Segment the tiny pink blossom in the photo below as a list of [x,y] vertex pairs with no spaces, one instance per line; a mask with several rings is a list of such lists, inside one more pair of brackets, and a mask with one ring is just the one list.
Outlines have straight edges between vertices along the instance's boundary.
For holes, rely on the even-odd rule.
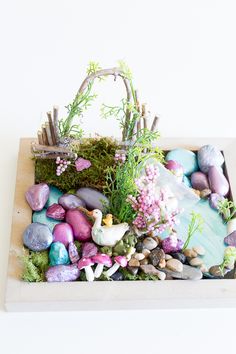
[[82,158],[78,158],[75,162],[76,170],[79,172],[85,170],[83,169],[87,169],[91,166],[91,162],[88,160]]

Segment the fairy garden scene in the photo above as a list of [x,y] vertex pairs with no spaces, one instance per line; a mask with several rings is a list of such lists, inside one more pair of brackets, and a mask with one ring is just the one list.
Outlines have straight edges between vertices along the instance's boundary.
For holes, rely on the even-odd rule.
[[[235,278],[236,245],[236,205],[232,202],[223,153],[216,146],[208,145],[202,146],[197,152],[178,147],[170,151],[162,151],[159,147],[158,116],[152,118],[145,104],[141,104],[138,93],[135,89],[131,72],[125,63],[121,62],[117,67],[109,69],[101,69],[98,64],[91,62],[87,70],[87,75],[80,87],[73,101],[67,107],[67,116],[61,117],[57,106],[47,113],[47,119],[38,132],[37,138],[32,141],[31,149],[35,167],[35,184],[25,191],[25,197],[32,212],[32,221],[22,235],[23,253],[21,260],[23,267],[22,280],[28,282],[108,281],[171,280],[231,279]],[[112,137],[92,136],[83,131],[83,118],[87,108],[95,101],[94,83],[108,76],[114,77],[114,81],[119,80],[124,83],[125,98],[121,101],[119,106],[108,106],[104,104],[101,109],[102,118],[119,120],[122,139],[116,139]]]

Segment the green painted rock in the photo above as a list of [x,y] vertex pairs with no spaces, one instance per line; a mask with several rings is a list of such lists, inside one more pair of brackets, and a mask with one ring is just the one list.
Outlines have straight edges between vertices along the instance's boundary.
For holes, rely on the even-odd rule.
[[46,210],[45,208],[40,211],[36,212],[34,212],[32,218],[32,222],[36,222],[40,223],[45,224],[48,226],[51,231],[52,232],[55,225],[59,224],[60,222],[60,221],[50,218],[49,219],[46,215],[47,208]]
[[45,208],[47,208],[53,204],[55,203],[58,204],[58,200],[63,194],[58,188],[53,186],[49,186],[49,191],[50,189],[49,196],[49,197],[45,206]]

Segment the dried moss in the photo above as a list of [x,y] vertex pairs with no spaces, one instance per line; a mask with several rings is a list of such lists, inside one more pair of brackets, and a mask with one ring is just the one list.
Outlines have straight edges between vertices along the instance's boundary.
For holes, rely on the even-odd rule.
[[69,166],[65,172],[60,176],[56,176],[56,167],[55,160],[37,159],[35,161],[35,179],[36,183],[45,182],[56,187],[65,192],[72,189],[76,189],[80,187],[90,187],[98,189],[102,191],[106,182],[106,169],[114,167],[114,158],[115,152],[118,146],[116,141],[110,138],[105,137],[103,138],[94,138],[84,139],[81,143],[77,142],[73,143],[72,147],[73,151],[77,153],[78,157],[82,157],[89,160],[92,165],[90,168],[79,172],[76,171],[75,166]]

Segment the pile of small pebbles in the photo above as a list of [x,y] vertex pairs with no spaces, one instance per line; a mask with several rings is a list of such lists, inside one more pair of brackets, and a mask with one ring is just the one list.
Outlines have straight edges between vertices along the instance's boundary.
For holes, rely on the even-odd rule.
[[202,256],[203,257],[205,254],[205,249],[200,245],[196,246],[192,247],[194,248],[188,249],[186,249],[183,251],[184,257],[185,255],[190,266],[194,267],[198,267],[201,271],[202,273],[206,273],[209,271],[204,263]]

